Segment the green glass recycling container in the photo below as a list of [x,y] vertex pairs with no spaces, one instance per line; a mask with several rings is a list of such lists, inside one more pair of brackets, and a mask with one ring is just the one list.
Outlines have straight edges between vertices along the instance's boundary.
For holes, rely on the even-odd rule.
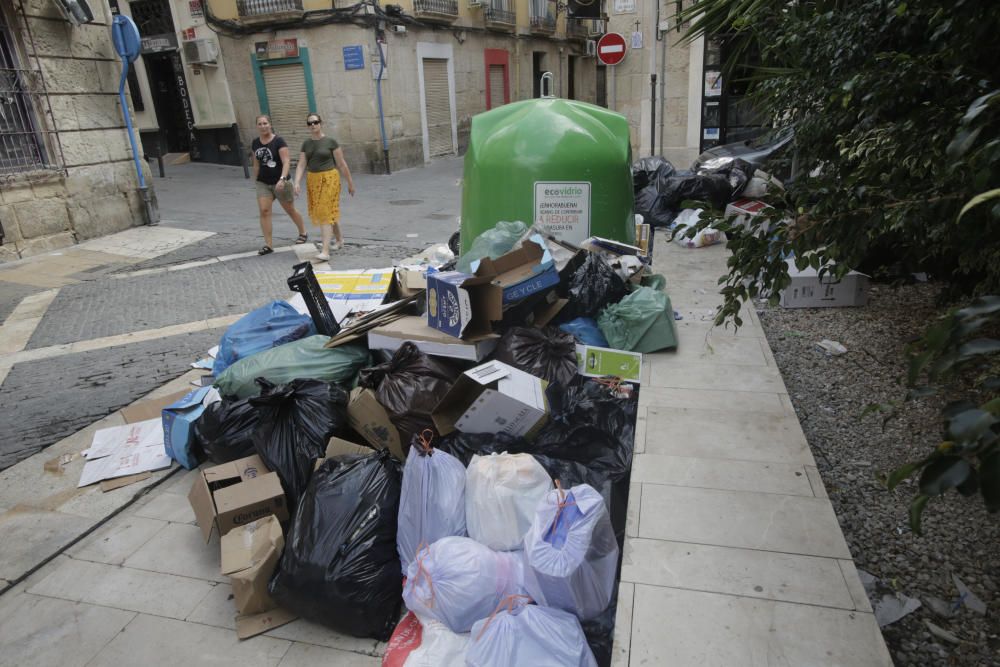
[[528,225],[535,224],[557,238],[576,244],[593,235],[633,244],[635,236],[629,126],[625,116],[588,103],[551,97],[544,97],[505,105],[473,117],[469,146],[465,157],[462,201],[461,252],[468,251],[476,237],[502,221],[521,221]]

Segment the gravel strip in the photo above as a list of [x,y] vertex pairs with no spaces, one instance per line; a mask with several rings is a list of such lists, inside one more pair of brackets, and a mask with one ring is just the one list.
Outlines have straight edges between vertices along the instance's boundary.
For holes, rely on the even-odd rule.
[[[905,463],[923,457],[941,440],[940,398],[905,404],[899,414],[883,428],[881,415],[860,416],[868,404],[898,401],[904,392],[898,380],[905,375],[904,345],[945,309],[936,304],[937,288],[927,283],[901,287],[872,285],[869,304],[862,308],[818,309],[786,309],[758,306],[760,318],[856,563],[901,592],[922,602],[921,609],[882,629],[896,666],[955,665],[972,667],[1000,665],[1000,517],[986,513],[979,498],[966,500],[953,493],[930,502],[923,516],[924,537],[916,537],[908,528],[907,507],[915,492],[915,481],[905,482],[890,493],[882,481],[887,473]],[[933,598],[951,603],[959,596],[951,575],[956,574],[989,608],[985,617],[963,606],[950,615]],[[815,346],[823,339],[838,341],[849,350],[841,356],[829,356]],[[955,636],[957,644],[931,632],[927,622]]]

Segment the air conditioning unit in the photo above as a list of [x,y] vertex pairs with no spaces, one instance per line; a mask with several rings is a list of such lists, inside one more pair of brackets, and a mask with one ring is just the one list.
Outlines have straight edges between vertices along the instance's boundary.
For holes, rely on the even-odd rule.
[[94,14],[87,0],[54,0],[59,9],[67,21],[75,25],[79,25],[92,22],[94,19]]
[[585,57],[595,57],[597,50],[597,45],[596,41],[592,40],[586,40],[585,45]]
[[214,39],[208,38],[202,38],[183,42],[184,57],[188,64],[193,65],[216,65],[218,60],[219,53],[217,44]]

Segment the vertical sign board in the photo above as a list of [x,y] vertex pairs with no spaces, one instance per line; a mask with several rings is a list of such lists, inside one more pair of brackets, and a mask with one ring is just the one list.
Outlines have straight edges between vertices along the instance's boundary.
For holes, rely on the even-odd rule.
[[175,76],[175,80],[184,115],[186,128],[189,141],[189,152],[192,160],[197,160],[201,157],[198,145],[198,139],[195,130],[195,120],[191,103],[183,71],[183,65],[179,49],[171,53],[171,60]]
[[549,182],[538,181],[534,185],[534,222],[557,239],[578,245],[590,236],[591,182],[569,182],[565,181]]
[[352,45],[350,46],[344,46],[342,50],[343,52],[344,66],[345,70],[357,70],[365,68],[365,61],[363,49],[361,45]]

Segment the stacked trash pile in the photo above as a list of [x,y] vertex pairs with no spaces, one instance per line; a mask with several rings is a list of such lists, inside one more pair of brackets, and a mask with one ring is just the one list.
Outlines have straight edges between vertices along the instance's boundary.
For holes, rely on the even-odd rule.
[[770,190],[783,188],[782,183],[770,174],[739,158],[721,157],[695,164],[692,170],[678,170],[668,161],[661,157],[652,156],[638,160],[632,166],[635,212],[643,217],[645,223],[674,230],[673,240],[686,247],[695,248],[726,242],[726,235],[722,231],[709,227],[689,236],[684,230],[699,223],[703,208],[684,208],[684,201],[707,202],[716,209],[724,210],[727,218],[743,219],[759,214],[767,205],[755,199]]
[[204,385],[163,410],[173,432],[164,451],[187,468],[201,467],[188,496],[206,541],[221,536],[222,572],[231,576],[239,637],[250,637],[300,616],[354,636],[389,640],[386,665],[525,665],[530,664],[609,665],[643,354],[676,346],[672,307],[643,249],[593,237],[578,248],[514,223],[499,226],[491,242],[462,258],[463,273],[441,262],[441,248],[393,269],[314,274],[309,264],[298,265],[289,283],[301,294],[260,307],[233,324],[222,337]]

